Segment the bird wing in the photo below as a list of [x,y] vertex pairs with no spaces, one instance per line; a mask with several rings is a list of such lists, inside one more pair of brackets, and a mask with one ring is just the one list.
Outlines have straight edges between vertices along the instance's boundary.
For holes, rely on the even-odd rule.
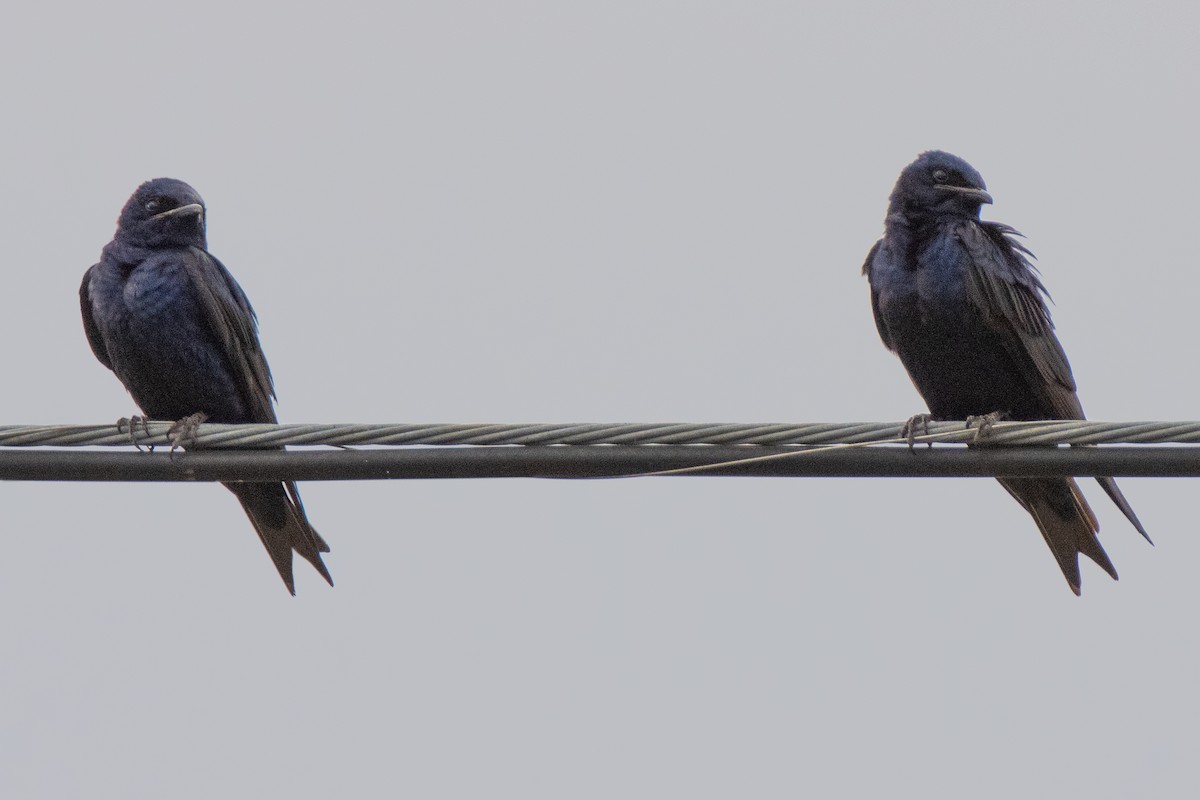
[[[967,285],[970,299],[985,320],[997,333],[1025,376],[1028,388],[1040,396],[1047,417],[1065,419],[1084,419],[1083,409],[1076,393],[1076,385],[1063,348],[1055,335],[1045,300],[1047,293],[1028,257],[1030,252],[1014,238],[1020,234],[1007,225],[987,222],[964,225],[959,234],[971,261]],[[1097,481],[1130,522],[1148,542],[1151,538],[1112,477],[1096,477]],[[1012,488],[1018,481],[1001,481],[1033,514],[1070,581],[1071,575],[1066,562],[1052,538],[1069,534],[1048,532],[1045,515],[1040,514]],[[1094,537],[1081,537],[1073,547],[1093,559],[1115,578],[1115,571]],[[1072,487],[1082,511],[1091,517],[1093,530],[1097,529],[1093,515],[1076,488]]]
[[[191,248],[183,262],[201,308],[204,321],[231,368],[254,422],[277,423],[273,402],[273,381],[257,335],[257,319],[250,302],[233,277],[219,260],[200,248]],[[287,481],[280,483],[225,484],[239,499],[289,590],[295,594],[291,565],[291,549],[297,550],[332,586],[332,579],[319,553],[329,552],[329,546],[309,523],[295,482]]]
[[1055,334],[1045,299],[1048,295],[1028,257],[1030,252],[1014,238],[1020,234],[1004,224],[972,222],[958,227],[958,237],[964,247],[969,261],[966,286],[969,300],[974,306],[980,319],[997,334],[1025,377],[1029,389],[1042,397],[1040,404],[1050,418],[1083,419],[1083,410],[1076,394],[1076,385],[1065,353]]
[[220,261],[207,252],[198,248],[191,248],[182,261],[200,305],[205,323],[229,365],[255,422],[274,423],[277,419],[272,401],[274,397],[272,377],[258,339],[256,316],[244,292]]
[[867,255],[862,267],[862,274],[867,276],[871,289],[871,306],[878,333],[885,347],[890,351],[895,350],[891,336],[881,312],[879,305],[879,292],[872,278],[872,271],[873,263],[883,243],[882,238],[876,242]]
[[93,314],[93,307],[90,295],[90,282],[93,271],[100,265],[93,265],[84,275],[79,291],[82,320],[89,344],[96,358],[105,366],[111,370],[113,366],[102,334]]

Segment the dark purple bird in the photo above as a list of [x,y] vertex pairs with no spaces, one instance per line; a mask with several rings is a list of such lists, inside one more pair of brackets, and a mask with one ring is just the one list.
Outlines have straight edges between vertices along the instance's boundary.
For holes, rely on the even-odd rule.
[[[114,239],[103,248],[100,262],[88,269],[80,289],[81,312],[89,343],[98,360],[116,374],[148,418],[179,421],[200,413],[209,421],[223,423],[276,423],[272,378],[258,340],[256,317],[247,298],[230,273],[206,248],[205,205],[192,186],[176,179],[160,178],[142,184],[123,207]],[[309,523],[294,482],[225,484],[238,498],[289,591],[295,595],[291,550],[300,554],[332,585],[331,577],[320,555],[330,549]]]
[[[1070,366],[1055,333],[1046,303],[1047,294],[1014,228],[979,219],[981,204],[993,202],[979,173],[964,160],[943,151],[928,151],[903,170],[890,197],[883,236],[870,251],[862,268],[870,283],[874,317],[884,345],[898,355],[935,420],[957,420],[997,413],[1010,420],[1085,419]],[[999,482],[1032,515],[1074,593],[1080,594],[1079,553],[1085,554],[1116,580],[1117,572],[1096,537],[1098,522],[1073,478],[1003,478]],[[1134,526],[1149,542],[1147,533],[1112,478],[1103,476],[1098,482]]]

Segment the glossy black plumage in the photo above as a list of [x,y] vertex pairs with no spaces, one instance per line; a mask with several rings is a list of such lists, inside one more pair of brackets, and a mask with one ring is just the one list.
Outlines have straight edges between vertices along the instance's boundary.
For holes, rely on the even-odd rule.
[[[177,421],[199,412],[211,422],[276,422],[272,377],[258,341],[256,317],[244,292],[223,265],[206,250],[205,205],[194,189],[181,181],[163,178],[143,183],[123,207],[114,239],[102,250],[101,260],[86,272],[79,290],[85,334],[96,357],[116,374],[148,418]],[[295,594],[291,555],[293,548],[333,584],[320,554],[330,549],[307,520],[295,483],[225,484],[239,499],[289,591]]]
[[[981,204],[993,202],[979,173],[964,160],[945,152],[929,150],[902,171],[889,200],[884,237],[871,249],[862,268],[871,285],[872,308],[881,339],[901,360],[935,419],[952,420],[1000,412],[1007,420],[1084,419],[1070,366],[1054,331],[1042,284],[1013,228],[978,218]],[[1074,479],[1000,479],[1001,483],[1034,518],[1073,591],[1080,593],[1079,553],[1085,554],[1116,579],[1117,572],[1095,536],[1099,526]],[[1139,532],[1150,539],[1112,478],[1097,479]]]

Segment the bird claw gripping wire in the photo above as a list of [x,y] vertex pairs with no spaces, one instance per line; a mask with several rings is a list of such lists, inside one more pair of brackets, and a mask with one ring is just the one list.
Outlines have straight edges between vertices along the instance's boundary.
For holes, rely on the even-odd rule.
[[[148,418],[138,415],[134,415],[128,418],[122,417],[116,422],[118,433],[124,433],[127,425],[128,427],[129,441],[139,452],[143,452],[143,448],[136,440],[136,433],[139,423],[147,436],[149,435],[148,422]],[[153,445],[149,445],[149,451],[153,453]]]
[[[929,424],[933,419],[932,415],[928,413],[921,413],[912,416],[904,423],[901,433],[901,437],[906,440],[910,451],[914,451],[915,447],[915,440],[918,435],[918,429],[925,435],[929,435]],[[932,448],[932,441],[927,443],[930,448]]]
[[994,411],[987,414],[981,415],[974,415],[968,416],[965,422],[968,429],[975,428],[974,442],[978,443],[989,435],[994,425],[1002,420],[1006,416],[1005,412],[999,411]]
[[199,426],[207,419],[207,413],[197,412],[175,422],[168,430],[167,435],[171,442],[171,448],[170,453],[172,457],[177,449],[182,448],[188,442],[195,442]]

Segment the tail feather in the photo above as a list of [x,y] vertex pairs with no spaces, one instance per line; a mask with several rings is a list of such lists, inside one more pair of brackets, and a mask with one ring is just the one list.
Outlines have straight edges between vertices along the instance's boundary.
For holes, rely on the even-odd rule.
[[[309,540],[317,552],[330,552],[330,547],[308,521],[305,510],[296,485],[292,480],[283,484],[287,495],[308,532]],[[324,566],[322,561],[318,570],[322,571]],[[320,561],[319,555],[313,555]]]
[[329,552],[329,546],[308,522],[294,482],[282,483],[231,483],[223,484],[237,497],[290,593],[295,595],[292,559],[293,550],[306,559],[332,587],[333,581],[321,557],[321,552]]
[[[1111,477],[1097,477],[1096,479],[1106,493],[1127,519],[1149,544],[1153,545],[1153,542],[1130,505],[1117,485],[1115,479]],[[1073,447],[1090,447],[1093,445],[1073,445]]]
[[1074,479],[1050,479],[1007,478],[999,480],[1005,489],[1031,514],[1072,590],[1078,596],[1081,592],[1081,579],[1077,557],[1081,553],[1096,563],[1115,580],[1119,577],[1114,566],[1096,536],[1099,526],[1095,515],[1086,502]]
[[1111,477],[1097,477],[1096,480],[1133,526],[1149,543],[1154,545],[1150,537],[1116,483],[1115,479]]

